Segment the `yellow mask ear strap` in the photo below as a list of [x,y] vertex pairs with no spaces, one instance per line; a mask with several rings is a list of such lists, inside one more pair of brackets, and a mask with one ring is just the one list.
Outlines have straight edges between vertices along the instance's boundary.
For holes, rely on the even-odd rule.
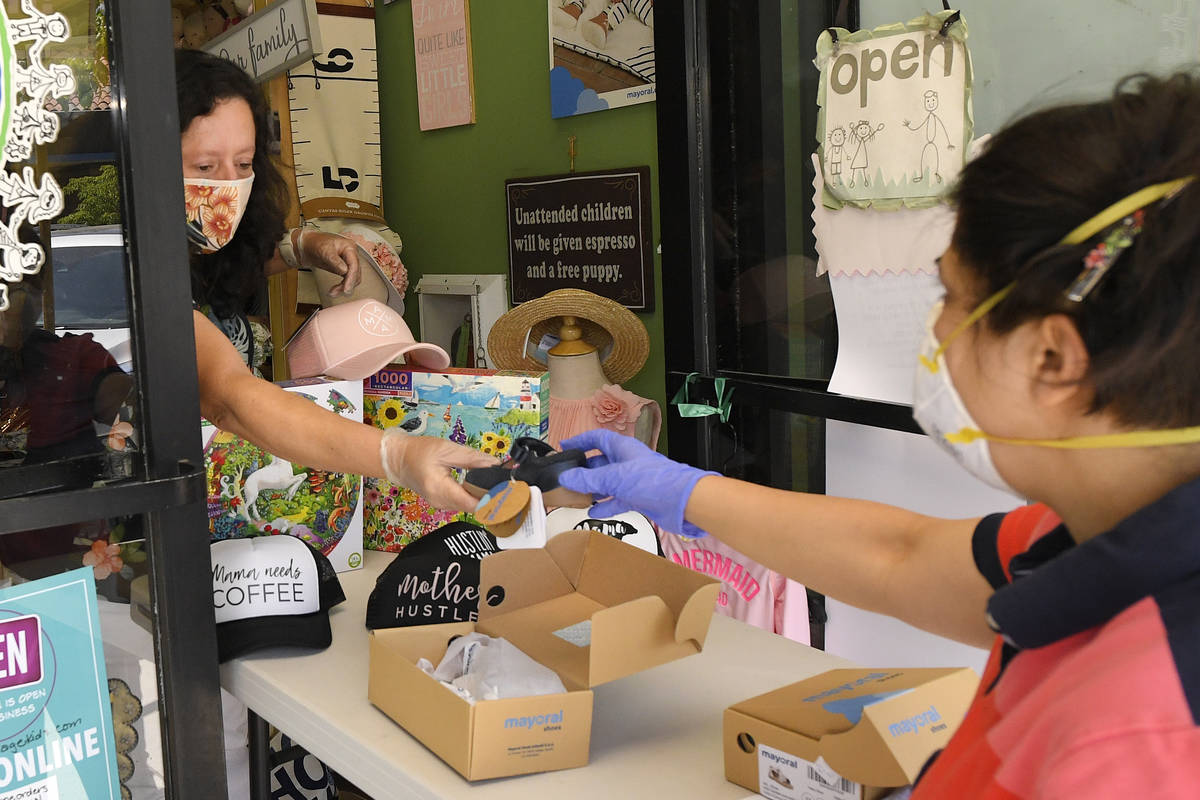
[[923,355],[919,356],[920,362],[933,373],[938,371],[937,362],[944,354],[951,343],[967,329],[985,315],[1008,295],[1015,286],[1015,281],[995,293],[985,300],[963,319],[939,345],[930,360]]
[[1116,202],[1083,223],[1069,233],[1061,240],[1062,244],[1074,245],[1081,243],[1135,211],[1148,205],[1159,199],[1176,193],[1193,180],[1193,176],[1186,176],[1178,179],[1148,186]]
[[1200,443],[1200,426],[1176,429],[1136,431],[1053,439],[1023,439],[992,436],[977,429],[965,428],[953,433],[946,434],[945,438],[952,443],[967,444],[982,439],[1003,444],[1033,446],[1061,449],[1095,449],[1149,447]]

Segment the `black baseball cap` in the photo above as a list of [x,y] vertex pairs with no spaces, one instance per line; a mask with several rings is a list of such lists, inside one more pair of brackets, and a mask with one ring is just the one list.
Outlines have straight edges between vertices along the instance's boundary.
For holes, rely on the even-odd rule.
[[482,525],[460,521],[447,523],[405,546],[396,558],[411,558],[432,556],[470,558],[480,559],[500,550],[495,537]]
[[220,540],[210,545],[219,661],[223,662],[259,649],[282,646],[325,649],[333,642],[328,614],[329,609],[346,599],[335,570],[324,555],[296,537],[283,535]]

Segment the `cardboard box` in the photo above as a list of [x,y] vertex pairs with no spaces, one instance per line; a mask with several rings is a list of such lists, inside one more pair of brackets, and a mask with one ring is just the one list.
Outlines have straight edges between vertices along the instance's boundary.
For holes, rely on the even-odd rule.
[[[501,551],[481,560],[479,621],[376,630],[371,633],[368,699],[470,781],[582,766],[588,762],[592,705],[592,687],[701,651],[713,612],[718,582],[600,533],[574,530],[550,539],[545,549]],[[444,654],[450,637],[474,631],[505,639],[558,674],[568,692],[561,694],[477,702],[473,706],[417,668],[414,663],[423,656],[436,666]]]
[[[549,421],[549,381],[547,373],[452,368],[436,372],[407,367],[388,367],[363,381],[364,421],[384,429],[399,425],[420,434],[448,439],[503,458],[519,436],[546,439]],[[410,542],[453,520],[476,522],[472,515],[432,507],[413,491],[379,478],[365,479],[364,544],[369,549],[397,552]]]
[[723,731],[726,779],[773,800],[874,800],[894,788],[912,783],[932,753],[944,747],[963,718],[978,686],[978,676],[970,668],[918,669],[837,669],[733,705],[724,714]]
[[[213,540],[283,533],[296,536],[322,552],[339,572],[361,568],[363,544],[362,476],[308,469],[279,459],[245,440],[202,420],[201,431],[207,477],[210,535]],[[362,381],[331,381],[313,378],[278,383],[285,390],[303,395],[312,402],[352,420],[362,422]]]

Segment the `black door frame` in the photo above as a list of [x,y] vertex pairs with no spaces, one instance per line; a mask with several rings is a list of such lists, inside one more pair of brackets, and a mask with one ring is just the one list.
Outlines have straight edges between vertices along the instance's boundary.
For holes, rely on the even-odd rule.
[[[679,24],[656,29],[657,97],[660,197],[681,197],[685,188],[687,201],[660,206],[663,283],[673,288],[663,299],[668,396],[673,396],[689,373],[698,373],[711,386],[711,378],[722,377],[737,391],[739,406],[773,409],[920,434],[909,406],[829,393],[827,381],[764,375],[718,366],[718,260],[728,256],[718,252],[713,225],[717,209],[726,200],[714,198],[714,187],[742,179],[731,172],[731,148],[760,155],[775,145],[753,126],[777,99],[778,85],[771,85],[771,70],[738,70],[748,53],[756,53],[761,64],[779,63],[779,0],[767,0],[750,6],[733,0],[703,0],[682,4]],[[715,446],[716,417],[682,419],[669,413],[667,422],[671,457],[709,469],[719,469],[721,460]],[[778,231],[767,230],[753,208],[742,216],[746,230],[735,247],[749,249],[756,258],[769,257],[779,245]],[[828,0],[822,3],[823,27],[837,22],[851,29],[858,27],[858,1]],[[714,130],[714,104],[731,102],[751,105],[738,118],[750,131]],[[769,187],[759,197],[770,197]]]
[[138,413],[142,438],[142,478],[109,486],[28,495],[0,501],[0,534],[142,512],[151,568],[151,593],[161,728],[167,796],[181,800],[209,800],[226,792],[223,733],[210,576],[205,483],[198,425],[200,421],[187,252],[181,224],[185,217],[169,4],[155,0],[106,0],[111,36],[113,113],[120,132],[119,170],[124,219],[126,223],[134,356],[140,385]]

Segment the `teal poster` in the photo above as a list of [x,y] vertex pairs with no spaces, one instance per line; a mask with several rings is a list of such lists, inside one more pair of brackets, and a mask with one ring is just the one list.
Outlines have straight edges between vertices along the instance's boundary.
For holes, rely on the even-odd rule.
[[85,568],[0,590],[0,800],[100,800],[120,798],[107,680],[92,567]]

